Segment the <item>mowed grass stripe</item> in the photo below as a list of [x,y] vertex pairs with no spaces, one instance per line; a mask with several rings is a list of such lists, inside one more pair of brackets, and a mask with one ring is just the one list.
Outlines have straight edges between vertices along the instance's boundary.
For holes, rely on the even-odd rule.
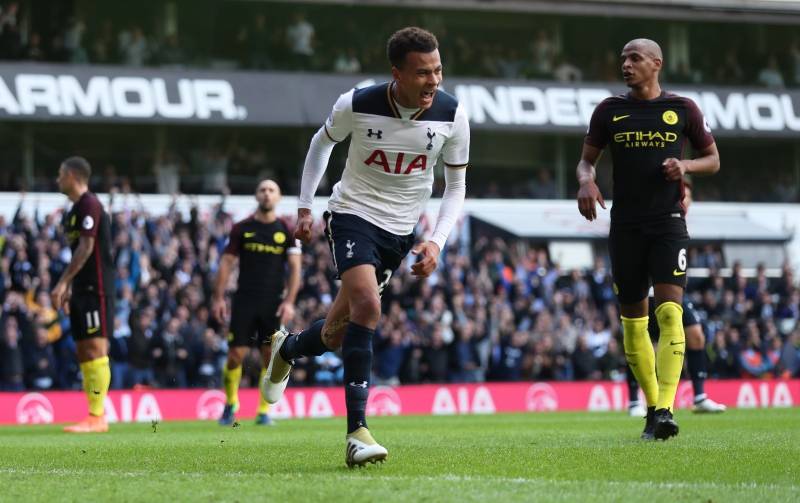
[[618,413],[521,414],[485,416],[373,418],[370,423],[378,439],[391,450],[386,465],[351,471],[344,468],[344,427],[341,419],[284,421],[274,428],[259,428],[244,420],[239,428],[222,428],[211,422],[176,422],[157,425],[155,433],[149,424],[113,425],[110,435],[68,436],[55,426],[0,428],[0,481],[5,489],[0,499],[79,500],[87,496],[123,501],[186,500],[189,496],[218,501],[270,500],[295,501],[303,500],[474,501],[497,498],[514,501],[598,501],[647,498],[656,501],[798,501],[800,465],[800,410],[796,409],[731,411],[714,417],[678,413],[682,434],[670,442],[644,443],[638,440],[641,422]]

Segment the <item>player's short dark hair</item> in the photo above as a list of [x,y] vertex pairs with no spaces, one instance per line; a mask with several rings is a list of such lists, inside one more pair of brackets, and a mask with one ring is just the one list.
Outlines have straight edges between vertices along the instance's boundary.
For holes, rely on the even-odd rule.
[[82,181],[88,182],[91,176],[91,166],[85,158],[78,156],[73,156],[62,161],[62,165],[74,175]]
[[428,31],[418,27],[407,27],[395,32],[389,39],[387,45],[387,55],[390,62],[394,67],[400,68],[405,61],[406,55],[410,52],[430,53],[437,49],[439,45],[435,35]]

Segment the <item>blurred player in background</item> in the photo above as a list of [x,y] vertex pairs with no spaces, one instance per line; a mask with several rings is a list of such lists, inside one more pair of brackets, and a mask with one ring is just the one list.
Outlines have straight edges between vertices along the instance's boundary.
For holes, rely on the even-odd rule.
[[[716,402],[706,395],[704,385],[707,374],[707,357],[705,352],[706,340],[699,316],[688,297],[684,296],[682,304],[683,311],[682,322],[686,338],[686,354],[687,366],[693,388],[694,396],[692,411],[696,413],[720,413],[726,411],[726,406]],[[646,410],[638,398],[639,386],[629,365],[626,370],[629,393],[629,415],[636,417],[646,417]],[[655,306],[651,296],[649,300],[649,333],[653,341],[657,341],[659,334],[658,325],[655,321],[656,317],[654,312]],[[688,181],[684,179],[684,195],[683,202],[687,212],[692,202],[691,185]]]
[[[698,107],[689,99],[662,91],[658,80],[663,61],[661,49],[653,40],[635,39],[625,45],[621,53],[623,78],[630,90],[627,94],[608,98],[598,105],[593,113],[576,173],[580,186],[577,197],[580,213],[590,221],[596,219],[596,204],[606,207],[595,179],[595,167],[604,148],[610,146],[613,166],[613,201],[609,239],[609,247],[615,291],[619,300],[626,358],[645,395],[647,410],[643,439],[666,439],[678,434],[679,428],[673,417],[673,404],[683,366],[685,347],[682,303],[686,282],[688,234],[683,203],[683,178],[685,174],[710,175],[719,171],[719,156],[714,139]],[[648,334],[648,291],[652,283],[654,291],[655,314],[660,332],[657,356]],[[683,145],[687,139],[700,156],[690,160],[683,160]]]
[[[275,209],[281,198],[280,187],[273,180],[264,180],[257,185],[255,196],[258,206],[254,214],[234,225],[229,236],[229,241],[222,255],[214,290],[212,312],[217,321],[224,324],[227,317],[226,288],[238,260],[239,271],[237,288],[232,300],[232,310],[228,332],[228,353],[222,379],[227,402],[219,421],[220,426],[233,424],[239,405],[238,390],[242,372],[242,362],[252,346],[259,347],[263,361],[261,376],[263,381],[271,351],[271,335],[294,317],[294,303],[300,287],[301,269],[301,249],[285,224],[277,218]],[[256,419],[257,425],[270,425],[269,405],[260,395]]]
[[[306,242],[311,238],[312,223],[311,204],[334,145],[351,136],[347,162],[341,179],[335,186],[325,215],[326,233],[342,285],[326,319],[317,321],[302,333],[293,336],[280,331],[273,336],[273,353],[262,391],[270,403],[279,400],[287,384],[293,360],[302,356],[314,356],[342,347],[347,414],[346,463],[349,467],[384,460],[389,452],[374,440],[368,429],[365,414],[372,368],[372,341],[381,313],[380,293],[410,250],[419,259],[411,268],[415,277],[425,278],[434,271],[448,236],[461,212],[466,191],[465,176],[469,152],[469,127],[465,112],[454,97],[438,89],[443,76],[437,38],[426,30],[410,26],[396,32],[388,40],[387,51],[393,81],[347,92],[340,96],[327,120],[312,139],[304,166],[295,236]],[[415,245],[413,231],[432,191],[434,168],[440,159],[444,165],[445,188],[436,225],[430,240]]]
[[73,204],[64,221],[65,233],[72,252],[71,261],[52,290],[51,297],[54,310],[64,308],[70,318],[71,332],[76,341],[78,361],[89,406],[88,416],[79,423],[64,428],[65,432],[77,433],[108,432],[108,426],[104,412],[104,401],[109,388],[111,376],[108,354],[108,340],[114,325],[114,308],[115,290],[111,244],[110,218],[95,194],[89,192],[88,185],[91,174],[91,167],[87,160],[81,157],[70,157],[61,163],[57,180],[60,191],[66,195]]

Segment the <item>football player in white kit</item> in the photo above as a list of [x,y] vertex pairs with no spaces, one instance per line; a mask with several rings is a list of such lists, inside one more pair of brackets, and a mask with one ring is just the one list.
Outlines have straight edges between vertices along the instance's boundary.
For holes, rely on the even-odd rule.
[[[272,337],[272,356],[262,386],[262,393],[268,402],[276,403],[281,397],[288,381],[293,360],[302,356],[312,356],[343,347],[345,398],[347,407],[346,464],[350,467],[385,460],[389,452],[375,441],[367,428],[365,416],[372,364],[372,339],[381,314],[380,292],[409,251],[418,257],[411,273],[420,278],[428,277],[436,268],[439,256],[463,206],[470,137],[466,113],[454,97],[438,89],[442,79],[442,66],[435,36],[422,28],[408,27],[395,32],[387,43],[387,54],[391,65],[392,81],[348,92],[340,96],[326,122],[313,137],[306,158],[302,178],[295,237],[307,243],[310,239],[313,220],[311,213],[312,201],[335,144],[351,136],[347,162],[341,180],[335,185],[325,214],[326,232],[342,286],[325,320],[320,320],[296,336],[279,330]],[[439,160],[443,162],[446,183],[437,221],[430,239],[415,246],[413,231],[432,191],[434,168]]]

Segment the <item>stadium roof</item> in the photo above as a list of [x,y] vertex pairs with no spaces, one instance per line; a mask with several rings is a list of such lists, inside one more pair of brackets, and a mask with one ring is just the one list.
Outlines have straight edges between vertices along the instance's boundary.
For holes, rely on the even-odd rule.
[[[497,11],[571,15],[666,19],[696,21],[712,21],[783,24],[800,24],[800,1],[794,0],[596,0],[331,0],[304,0],[304,3],[330,4],[401,8],[412,8],[416,7],[465,10]],[[292,3],[298,3],[294,0],[277,0]],[[249,0],[255,2],[267,0]]]

